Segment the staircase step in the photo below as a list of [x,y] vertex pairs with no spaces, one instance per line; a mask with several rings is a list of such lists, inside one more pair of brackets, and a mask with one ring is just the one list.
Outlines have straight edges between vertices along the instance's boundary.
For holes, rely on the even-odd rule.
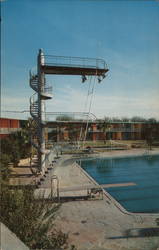
[[38,163],[38,161],[32,161],[32,164],[37,165]]
[[50,170],[52,170],[52,167],[48,167],[47,169]]
[[40,178],[40,182],[43,182],[44,180],[44,178]]

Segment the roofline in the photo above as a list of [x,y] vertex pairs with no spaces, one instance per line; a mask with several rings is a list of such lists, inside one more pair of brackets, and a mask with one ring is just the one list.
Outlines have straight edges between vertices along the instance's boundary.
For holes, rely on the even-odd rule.
[[[157,122],[150,122],[146,121],[148,122],[133,121],[128,122],[120,121],[119,122],[117,121],[112,122],[114,121],[106,121],[106,122],[104,120],[102,121],[88,121],[89,124],[90,123],[94,124],[92,123],[98,124],[105,123],[103,122],[111,124],[159,124],[158,120]],[[71,120],[73,121],[47,121],[47,124],[54,123],[62,123],[60,124],[65,123],[69,123],[67,124],[72,123],[86,123],[87,121]]]
[[[159,124],[159,121],[154,122],[142,121],[144,122],[140,121],[126,121],[128,122],[122,121],[111,121],[97,120],[91,121],[93,120],[88,120],[88,123],[93,123],[91,124],[95,123],[98,124],[102,123],[106,122],[104,123],[115,124]],[[70,121],[47,121],[47,124],[52,123],[86,123],[87,121],[87,120],[85,121],[81,120],[83,121],[76,120],[72,120]],[[26,119],[20,119],[12,118],[4,117],[0,117],[0,119],[16,120],[19,121],[29,121]]]

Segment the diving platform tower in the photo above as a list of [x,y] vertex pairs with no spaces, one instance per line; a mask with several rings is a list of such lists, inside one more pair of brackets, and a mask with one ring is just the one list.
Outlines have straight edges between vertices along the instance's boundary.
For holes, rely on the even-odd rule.
[[32,122],[33,126],[31,138],[32,147],[34,148],[34,152],[36,152],[36,157],[31,158],[31,165],[36,169],[36,173],[40,173],[44,175],[46,168],[46,155],[50,152],[46,149],[45,140],[45,128],[47,125],[45,117],[46,113],[45,102],[52,98],[52,88],[49,86],[47,86],[45,75],[80,75],[82,78],[82,83],[87,79],[86,76],[94,76],[98,77],[99,82],[105,77],[107,72],[109,71],[107,65],[103,59],[89,58],[73,57],[69,57],[49,55],[45,55],[41,48],[38,53],[37,62],[37,74],[32,74],[30,71],[30,86],[35,92],[30,99],[30,113],[32,117]]

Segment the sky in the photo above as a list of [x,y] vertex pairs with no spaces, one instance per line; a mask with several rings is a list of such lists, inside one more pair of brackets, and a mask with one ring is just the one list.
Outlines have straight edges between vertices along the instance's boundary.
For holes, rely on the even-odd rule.
[[[2,29],[1,34],[1,89],[2,96],[1,105],[1,111],[10,110],[20,111],[29,110],[29,98],[34,92],[29,86],[29,70],[36,72],[37,56],[39,48],[43,48],[44,54],[62,56],[67,56],[101,58],[105,60],[109,68],[109,72],[107,76],[100,84],[96,83],[93,99],[91,107],[91,111],[98,118],[103,118],[104,116],[115,117],[126,117],[141,116],[147,118],[153,117],[159,120],[159,18],[159,1],[139,0],[137,1],[103,0],[12,0],[5,0],[1,2]],[[89,107],[90,95],[86,106],[87,93],[89,82],[81,83],[81,76],[54,76],[52,75],[47,78],[48,85],[53,86],[53,99],[46,102],[46,110],[49,112],[88,112]],[[25,118],[29,117],[29,113],[12,113],[2,112],[1,117]]]

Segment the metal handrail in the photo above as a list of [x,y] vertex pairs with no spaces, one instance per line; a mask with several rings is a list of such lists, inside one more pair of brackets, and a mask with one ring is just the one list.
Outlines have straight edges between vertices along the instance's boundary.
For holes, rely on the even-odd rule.
[[91,58],[73,57],[60,56],[48,55],[44,55],[44,65],[64,66],[68,66],[90,68],[98,68],[105,69],[107,68],[107,64],[106,63],[103,59]]
[[52,94],[52,86],[49,86],[47,87],[44,88],[44,93]]
[[[38,102],[37,97],[37,93],[34,93],[30,98],[30,105],[31,105]],[[36,98],[36,99],[35,100],[35,98]]]
[[109,130],[108,128],[107,132],[141,132],[141,128],[112,128]]
[[[96,118],[95,114],[87,112],[46,112],[46,116],[49,117],[49,116],[53,116],[57,117],[59,115],[65,115],[69,117],[69,116],[73,119],[67,122],[69,123],[70,122],[78,122],[76,121],[82,122],[84,120],[83,117],[84,115],[89,121],[93,121],[97,120],[97,116]],[[76,115],[77,117],[80,116],[81,116],[81,119],[75,119]],[[57,122],[61,122],[60,121],[57,121]],[[65,121],[61,121],[62,122],[63,122]]]
[[[113,128],[109,129],[106,129],[105,131],[106,133],[113,132],[140,132],[143,130],[140,128]],[[103,133],[103,130],[102,129],[98,129],[94,130],[90,129],[92,130],[89,130],[89,132],[99,132]]]

